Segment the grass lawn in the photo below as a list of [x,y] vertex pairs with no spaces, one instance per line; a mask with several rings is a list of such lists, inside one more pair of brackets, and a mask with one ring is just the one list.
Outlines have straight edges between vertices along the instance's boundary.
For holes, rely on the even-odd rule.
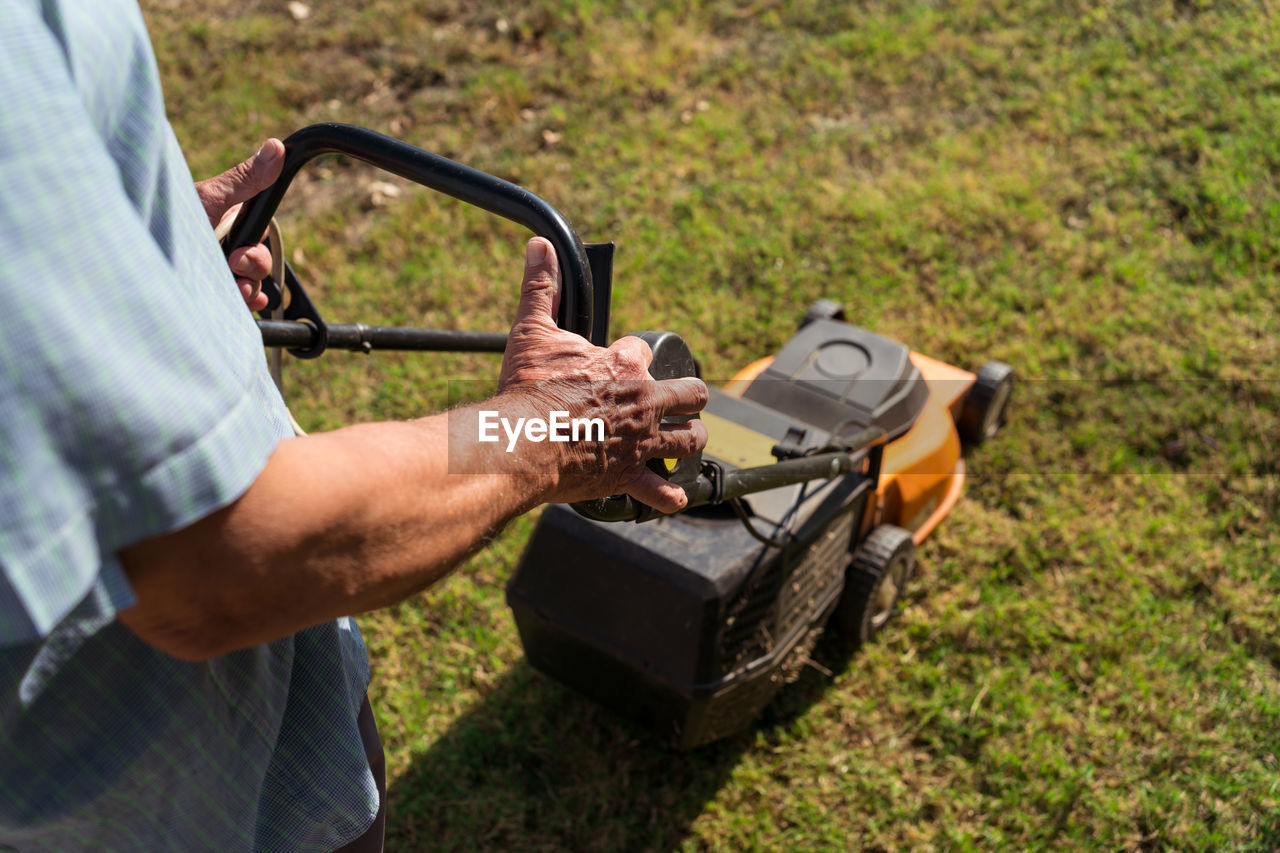
[[[263,138],[327,119],[365,125],[530,187],[568,215],[584,239],[618,241],[613,329],[670,328],[691,342],[711,378],[779,349],[813,298],[839,299],[855,322],[969,369],[998,357],[1022,376],[1010,424],[997,440],[970,454],[965,498],[922,549],[920,570],[899,617],[876,643],[850,656],[823,647],[815,667],[775,703],[754,730],[684,755],[535,673],[524,661],[502,589],[533,523],[521,518],[455,576],[419,597],[360,619],[373,659],[372,697],[389,756],[390,850],[1084,849],[1274,850],[1280,847],[1280,462],[1280,131],[1280,20],[1262,3],[993,0],[961,3],[595,0],[369,0],[365,3],[145,0],[173,120],[197,175],[209,175],[250,154]],[[282,209],[292,260],[327,318],[501,331],[514,314],[525,233],[428,191],[371,186],[385,177],[336,158],[305,170]],[[496,378],[496,356],[335,355],[286,365],[289,398],[308,429],[425,413],[445,406],[449,380]]]

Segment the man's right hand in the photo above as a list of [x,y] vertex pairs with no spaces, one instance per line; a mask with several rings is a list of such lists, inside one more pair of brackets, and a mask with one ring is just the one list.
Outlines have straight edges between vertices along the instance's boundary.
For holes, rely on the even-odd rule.
[[576,501],[624,493],[666,514],[682,509],[688,501],[682,489],[662,479],[644,464],[650,459],[690,456],[703,448],[708,438],[701,420],[663,425],[664,416],[695,414],[708,403],[706,384],[694,377],[656,381],[647,372],[653,356],[647,344],[635,337],[623,337],[606,348],[593,346],[582,337],[558,328],[554,320],[561,272],[553,247],[541,237],[528,243],[524,278],[516,321],[511,330],[499,381],[500,397],[519,399],[539,417],[547,418],[552,410],[568,411],[572,418],[599,418],[605,423],[604,442],[544,443],[525,446],[529,456],[529,464],[551,464],[558,473],[545,500],[552,502]]

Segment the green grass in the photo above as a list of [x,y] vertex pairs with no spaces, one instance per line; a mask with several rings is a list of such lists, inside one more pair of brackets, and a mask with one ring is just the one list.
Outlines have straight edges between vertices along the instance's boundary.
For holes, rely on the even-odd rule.
[[[362,124],[527,185],[567,214],[585,239],[618,241],[613,331],[667,327],[688,338],[712,378],[779,348],[812,298],[839,299],[855,321],[962,367],[1002,358],[1023,377],[1011,422],[998,440],[971,454],[967,495],[921,551],[921,570],[899,618],[877,643],[851,656],[825,648],[815,669],[779,699],[754,730],[691,754],[671,753],[648,735],[534,673],[525,662],[501,591],[533,523],[523,518],[452,578],[420,597],[361,619],[375,669],[372,696],[389,755],[391,849],[1275,849],[1280,846],[1280,464],[1280,282],[1280,25],[1262,3],[1172,2],[720,2],[685,4],[585,0],[316,2],[304,22],[271,4],[147,2],[174,124],[197,174],[210,174],[249,154],[261,140],[322,119]],[[502,330],[514,312],[524,236],[520,229],[421,190],[372,206],[366,168],[338,160],[306,171],[282,211],[296,266],[331,319]],[[334,355],[288,366],[289,397],[302,424],[314,428],[423,413],[446,405],[449,380],[495,377],[494,356]]]

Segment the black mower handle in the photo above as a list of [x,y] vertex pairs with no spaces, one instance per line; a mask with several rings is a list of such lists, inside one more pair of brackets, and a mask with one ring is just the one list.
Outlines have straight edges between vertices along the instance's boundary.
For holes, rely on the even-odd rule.
[[557,253],[562,275],[558,326],[590,339],[593,326],[593,293],[591,271],[584,245],[562,214],[543,199],[522,187],[366,128],[338,123],[325,123],[307,126],[284,139],[285,157],[281,175],[273,185],[245,203],[229,231],[225,245],[226,252],[259,242],[293,178],[304,164],[319,155],[333,153],[347,155],[510,220],[549,240]]

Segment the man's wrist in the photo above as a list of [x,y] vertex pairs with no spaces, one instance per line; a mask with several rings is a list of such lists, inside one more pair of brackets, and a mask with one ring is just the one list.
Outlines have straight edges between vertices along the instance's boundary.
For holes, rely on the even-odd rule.
[[451,410],[448,414],[448,472],[453,475],[483,475],[509,478],[516,493],[524,496],[523,509],[528,509],[547,500],[559,487],[565,462],[564,443],[553,439],[548,410],[552,404],[530,386],[518,386],[504,390],[483,402]]

